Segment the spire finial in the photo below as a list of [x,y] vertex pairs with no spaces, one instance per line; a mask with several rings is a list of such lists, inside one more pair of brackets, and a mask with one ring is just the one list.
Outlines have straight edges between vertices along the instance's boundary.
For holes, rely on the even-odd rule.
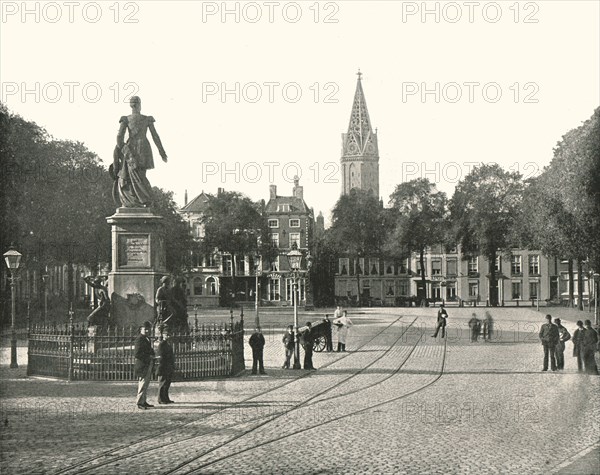
[[360,81],[362,80],[362,74],[360,70],[360,69],[359,67],[357,74],[359,82]]

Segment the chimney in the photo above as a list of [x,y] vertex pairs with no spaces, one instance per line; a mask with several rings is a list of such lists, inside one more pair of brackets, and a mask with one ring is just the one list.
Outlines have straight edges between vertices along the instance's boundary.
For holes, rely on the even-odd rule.
[[276,199],[277,195],[277,186],[275,185],[271,185],[269,186],[270,192],[270,199]]
[[188,203],[188,192],[186,188],[184,196],[184,205],[185,207]]
[[293,196],[297,198],[303,199],[303,187],[299,185],[299,177],[295,175],[294,180]]
[[222,194],[224,192],[224,188],[219,187],[217,192],[217,196]]

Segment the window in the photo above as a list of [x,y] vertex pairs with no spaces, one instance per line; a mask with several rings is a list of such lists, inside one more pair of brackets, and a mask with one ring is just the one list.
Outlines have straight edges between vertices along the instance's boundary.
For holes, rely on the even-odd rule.
[[403,296],[408,296],[409,294],[409,281],[405,280],[401,280],[399,283],[399,294]]
[[370,289],[370,281],[369,279],[365,279],[363,282],[363,289]]
[[432,294],[433,298],[440,300],[441,300],[442,296],[441,291],[441,286],[439,282],[434,282],[432,285]]
[[278,272],[280,268],[279,263],[279,256],[277,256],[271,261],[270,266],[270,271]]
[[348,273],[349,263],[349,259],[347,258],[340,258],[339,261],[339,274],[342,275],[347,275]]
[[280,212],[289,212],[290,210],[290,205],[288,204],[278,204],[277,207],[277,211]]
[[217,283],[214,277],[209,277],[206,282],[207,284],[207,288],[210,295],[213,296],[217,295]]
[[453,258],[451,259],[447,259],[446,263],[447,269],[447,275],[454,276],[458,275],[457,274],[457,259]]
[[203,292],[203,282],[201,277],[195,277],[193,281],[193,289],[194,295],[202,296]]
[[373,275],[378,275],[379,273],[379,260],[377,259],[370,259],[370,274]]
[[201,238],[204,236],[204,232],[203,225],[200,223],[194,223],[193,228],[193,236],[196,238]]
[[468,260],[468,273],[470,274],[474,274],[478,273],[478,260],[477,256],[473,256],[475,257],[469,257]]
[[442,263],[441,259],[432,259],[432,275],[436,275],[438,276],[442,275]]
[[217,265],[215,257],[213,254],[208,254],[210,255],[206,255],[205,258],[206,266],[211,267],[216,267]]
[[539,255],[530,255],[529,258],[529,275],[538,275],[540,274]]
[[[286,298],[290,305],[294,305],[293,279],[288,278],[286,281]],[[298,279],[298,304],[305,299],[305,279]]]
[[521,262],[522,260],[520,255],[513,255],[511,259],[511,273],[514,274],[520,274],[522,273]]
[[229,255],[225,255],[227,256],[223,256],[222,264],[223,268],[223,274],[226,275],[231,275],[232,271],[232,267],[231,256]]
[[357,274],[361,274],[363,273],[364,263],[364,258],[360,258],[355,261],[356,268],[355,275]]
[[385,285],[387,290],[386,291],[386,297],[393,297],[394,295],[394,282],[392,281],[386,281]]
[[236,259],[236,275],[240,275],[240,276],[245,274],[245,261],[244,256],[237,256]]
[[295,242],[299,250],[301,248],[300,235],[300,233],[290,233],[289,236],[289,245],[291,249],[292,247]]
[[300,219],[290,219],[289,222],[289,227],[294,228],[299,228],[300,226]]
[[529,297],[532,299],[537,299],[538,297],[538,289],[539,283],[537,282],[530,282],[529,285]]
[[398,262],[398,273],[401,274],[407,274],[409,267],[408,263],[408,259],[404,259]]
[[393,266],[391,263],[387,262],[385,264],[385,273],[388,275],[392,275],[394,272]]
[[476,282],[470,282],[469,285],[469,297],[473,299],[478,299],[479,293],[478,288],[479,284]]
[[449,300],[456,300],[456,283],[454,282],[448,282],[446,286],[446,298]]
[[512,282],[512,298],[513,300],[517,300],[521,299],[521,282]]
[[271,228],[278,228],[279,226],[279,220],[277,219],[269,219],[268,222],[268,227]]
[[279,246],[279,233],[272,233],[270,234],[271,238],[271,241],[274,247],[278,248]]
[[269,281],[269,300],[274,301],[279,301],[280,299],[280,279],[278,278],[270,278]]

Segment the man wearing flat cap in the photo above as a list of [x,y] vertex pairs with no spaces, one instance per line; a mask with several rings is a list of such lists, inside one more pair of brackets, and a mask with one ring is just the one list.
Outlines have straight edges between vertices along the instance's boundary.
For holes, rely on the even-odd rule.
[[150,338],[150,334],[152,326],[150,322],[146,321],[140,328],[140,332],[135,341],[134,351],[135,361],[135,375],[138,379],[137,406],[140,409],[146,409],[154,406],[147,403],[146,396],[148,387],[152,376],[155,354]]

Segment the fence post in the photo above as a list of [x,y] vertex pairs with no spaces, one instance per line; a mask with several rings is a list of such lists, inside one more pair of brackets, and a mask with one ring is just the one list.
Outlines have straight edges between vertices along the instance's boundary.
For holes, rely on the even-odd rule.
[[71,381],[73,380],[73,370],[74,360],[73,362],[74,356],[73,357],[74,350],[74,328],[73,315],[74,313],[72,309],[72,303],[69,312],[69,357],[68,376],[68,380]]

